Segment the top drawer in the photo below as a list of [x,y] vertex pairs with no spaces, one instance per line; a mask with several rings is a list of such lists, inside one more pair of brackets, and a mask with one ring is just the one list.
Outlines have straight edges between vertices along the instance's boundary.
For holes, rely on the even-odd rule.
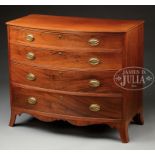
[[18,43],[27,44],[35,46],[42,46],[52,48],[50,47],[65,48],[89,48],[93,49],[91,48],[115,49],[119,49],[123,47],[123,34],[121,33],[95,33],[73,32],[59,32],[43,30],[35,29],[22,28],[20,27],[10,26],[10,41],[13,43]]

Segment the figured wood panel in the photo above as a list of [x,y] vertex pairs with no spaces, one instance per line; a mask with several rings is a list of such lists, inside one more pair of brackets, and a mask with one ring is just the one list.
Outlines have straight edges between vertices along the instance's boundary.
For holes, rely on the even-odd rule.
[[[21,108],[34,110],[43,112],[52,113],[63,115],[75,116],[80,117],[85,117],[106,118],[113,118],[118,119],[116,118],[121,118],[122,100],[122,98],[118,98],[100,97],[82,97],[70,95],[65,95],[53,93],[46,92],[38,90],[34,90],[30,87],[31,88],[23,88],[13,85],[13,106]],[[96,104],[100,105],[100,111],[94,112],[89,110],[89,106],[92,104]],[[37,103],[35,105],[31,105],[27,102],[28,98],[33,96],[37,99]]]
[[[119,92],[120,94],[120,88],[115,85],[113,79],[113,75],[114,75],[116,71],[95,71],[87,70],[89,71],[67,70],[56,70],[51,68],[51,70],[42,68],[34,67],[30,65],[26,65],[21,63],[12,62],[11,65],[11,77],[13,82],[27,85],[34,86],[51,89],[67,91],[82,92],[104,93]],[[100,86],[95,88],[90,86],[89,81],[93,79],[97,79],[96,80],[100,81]],[[27,80],[27,76],[30,72],[31,73],[35,75],[36,79],[32,81]]]
[[[10,47],[10,59],[18,62],[22,62],[34,65],[38,65],[47,68],[53,67],[54,68],[69,68],[69,69],[73,68],[80,69],[99,70],[113,70],[122,68],[122,50],[99,50],[97,51],[93,50],[87,51],[89,50],[77,50],[79,49],[71,50],[53,50],[41,48],[37,48],[21,45],[17,45],[11,44]],[[100,62],[99,64],[95,65],[91,65],[89,61],[92,58],[98,58]],[[36,59],[32,60],[28,60],[26,55],[30,52],[34,53]]]
[[[90,33],[84,32],[86,33],[74,32],[70,32],[56,31],[42,30],[26,28],[11,26],[10,27],[10,42],[13,43],[28,44],[29,46],[34,45],[38,46],[38,47],[42,45],[47,46],[52,48],[57,47],[71,48],[75,49],[75,48],[79,49],[80,48],[85,48],[94,49],[94,50],[98,48],[107,49],[118,49],[122,48],[123,42],[123,33]],[[91,46],[88,42],[88,41],[93,38],[97,39],[99,40],[99,44],[96,46]],[[31,42],[27,41],[26,38],[29,34],[33,35],[34,36],[34,40]]]

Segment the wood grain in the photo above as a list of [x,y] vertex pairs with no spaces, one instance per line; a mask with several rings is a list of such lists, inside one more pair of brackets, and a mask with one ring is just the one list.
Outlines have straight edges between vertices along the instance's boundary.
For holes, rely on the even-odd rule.
[[[44,47],[52,47],[50,48],[60,47],[76,49],[83,48],[90,48],[95,50],[96,48],[109,49],[118,49],[122,48],[123,42],[123,35],[120,33],[95,33],[69,32],[71,33],[54,31],[40,30],[25,28],[10,26],[10,42],[13,43],[22,43],[30,45],[35,45],[39,47],[39,45],[44,45]],[[99,40],[100,41],[99,45],[95,46],[91,46],[88,42],[90,38],[95,38]],[[30,34],[32,34],[34,37],[34,41],[30,42],[26,40],[26,36]],[[58,37],[63,36],[60,38]]]
[[[104,93],[120,93],[121,89],[114,84],[113,75],[114,75],[116,71],[88,71],[69,70],[51,69],[52,70],[42,68],[34,67],[30,65],[25,65],[20,63],[12,62],[11,65],[11,73],[12,81],[16,83],[45,88],[50,89],[67,91],[82,92]],[[100,81],[100,86],[96,87],[91,87],[89,83],[91,79],[95,79],[99,81]],[[29,81],[26,76],[30,73],[31,73],[35,75],[36,79],[33,81]]]
[[42,15],[36,14],[32,14],[18,19],[7,22],[8,25],[12,25],[16,26],[33,28],[50,30],[65,31],[73,31],[78,32],[76,31],[91,32],[125,32],[129,31],[134,28],[140,25],[145,21],[141,20],[124,20],[116,19],[118,20],[110,19],[104,19],[90,18],[72,17],[60,16]]
[[[131,31],[126,34],[126,48],[127,52],[124,51],[123,53],[123,57],[125,57],[128,59],[123,59],[123,67],[128,67],[132,66],[143,67],[143,61],[144,57],[143,59],[144,52],[144,38],[143,34],[144,30],[144,26],[142,25],[138,27]],[[124,118],[125,116],[127,120],[132,120],[133,117],[143,109],[143,90],[138,90],[140,91],[123,91],[124,101]]]
[[[122,103],[122,99],[120,98],[92,97],[83,97],[67,95],[57,94],[53,93],[49,93],[37,90],[29,89],[25,88],[25,89],[19,87],[13,86],[13,106],[17,106],[17,107],[29,109],[34,110],[51,113],[74,116],[83,117],[95,117],[100,118],[104,117],[109,118],[121,118],[121,113]],[[101,110],[97,112],[90,111],[88,107],[92,104],[97,104],[101,106]],[[27,99],[32,96],[37,99],[37,103],[34,105],[30,105],[27,101]]]
[[[128,131],[128,126],[132,120],[137,124],[143,124],[144,122],[142,96],[143,98],[143,91],[130,91],[121,89],[116,86],[113,80],[113,76],[116,71],[121,68],[134,66],[143,67],[144,33],[144,26],[142,20],[122,20],[100,19],[50,16],[42,15],[30,15],[25,17],[8,22],[8,39],[10,83],[10,95],[11,109],[10,126],[14,126],[16,120],[16,116],[23,113],[27,113],[43,121],[50,122],[50,121],[61,120],[67,121],[72,124],[80,126],[96,124],[108,124],[110,127],[115,128],[119,131],[121,141],[126,144],[129,140]],[[96,79],[100,81],[101,85],[96,88],[89,87],[89,81],[92,79]],[[94,66],[90,65],[88,62],[91,57],[97,57],[100,61],[99,65]],[[90,111],[89,108],[91,104],[97,104],[100,106],[100,110],[96,112]],[[87,42],[92,38],[99,39],[99,44],[96,46],[92,46]],[[26,79],[27,73],[33,73],[37,77],[33,82]],[[37,104],[33,105],[28,104],[27,99],[34,96],[37,100]],[[26,57],[27,52],[32,52],[36,55],[34,60],[28,60]],[[33,34],[34,38],[33,42],[28,42],[25,37],[29,34]]]
[[[71,69],[82,69],[95,70],[93,71],[100,70],[116,70],[122,68],[122,50],[101,50],[103,49],[97,50],[92,50],[94,49],[88,50],[77,50],[79,49],[71,50],[65,50],[61,49],[61,50],[56,49],[37,48],[29,46],[20,45],[16,44],[10,44],[10,59],[13,60],[17,62],[21,62],[35,66],[40,66],[46,68],[57,68],[64,69],[62,68]],[[89,63],[90,58],[98,58],[100,62],[99,64],[94,66]],[[26,56],[29,53],[27,52],[31,52],[35,54],[35,59],[33,60],[28,60]]]

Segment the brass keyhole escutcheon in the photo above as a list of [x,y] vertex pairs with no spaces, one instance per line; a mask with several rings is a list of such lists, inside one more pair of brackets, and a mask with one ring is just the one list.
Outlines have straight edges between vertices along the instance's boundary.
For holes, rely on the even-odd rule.
[[59,50],[58,55],[63,55],[63,53],[64,52],[60,51]]
[[63,75],[63,71],[58,71],[58,77],[59,75],[62,76]]
[[61,94],[59,97],[62,101],[63,97]]
[[60,33],[58,36],[59,39],[62,39],[63,37],[62,33],[61,35]]

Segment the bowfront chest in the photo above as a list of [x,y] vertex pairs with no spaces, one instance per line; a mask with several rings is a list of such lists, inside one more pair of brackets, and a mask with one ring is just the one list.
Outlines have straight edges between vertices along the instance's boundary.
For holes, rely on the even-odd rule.
[[33,14],[14,20],[7,22],[8,36],[10,78],[11,112],[10,126],[14,126],[16,116],[23,113],[27,113],[40,120],[49,122],[56,120],[63,120],[75,125],[81,126],[97,124],[106,124],[119,130],[121,140],[125,143],[129,141],[128,134],[128,126],[132,120],[139,124],[143,124],[142,91],[132,91],[125,90],[117,86],[114,82],[114,76],[117,71],[125,67],[136,66],[143,67],[143,21],[137,20],[122,20],[100,19],[73,17],[52,16],[44,15],[39,15]]

